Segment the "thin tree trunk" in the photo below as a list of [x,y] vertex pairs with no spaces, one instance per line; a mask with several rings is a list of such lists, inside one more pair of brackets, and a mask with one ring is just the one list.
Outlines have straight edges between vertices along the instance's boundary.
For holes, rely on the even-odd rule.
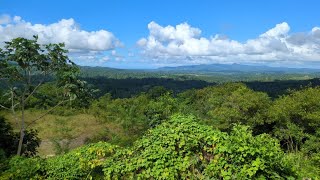
[[20,135],[18,147],[17,154],[19,157],[21,154],[23,142],[24,137],[25,133],[25,129],[22,127],[21,126]]
[[289,135],[290,141],[291,152],[294,152],[294,142],[291,135],[290,137]]
[[24,110],[25,103],[24,98],[25,94],[24,92],[22,96],[21,111],[22,111],[21,122],[20,135],[18,147],[17,154],[19,156],[21,155],[22,147],[25,134],[25,111],[24,113],[25,108]]
[[24,90],[22,94],[21,103],[21,112],[22,110],[20,129],[20,135],[18,147],[17,154],[19,156],[21,156],[21,154],[23,143],[24,138],[25,134],[25,104],[28,99],[32,94],[29,94],[29,96],[27,98],[25,97],[27,92],[29,92],[31,83],[31,72],[29,68],[27,69],[25,69],[24,73],[27,78],[26,81],[26,85]]

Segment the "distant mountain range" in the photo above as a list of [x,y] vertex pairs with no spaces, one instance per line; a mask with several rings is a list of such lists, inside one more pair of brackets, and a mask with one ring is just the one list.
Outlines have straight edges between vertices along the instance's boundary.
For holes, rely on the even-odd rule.
[[309,73],[320,72],[320,69],[302,68],[295,68],[279,67],[261,66],[253,65],[231,64],[207,64],[205,65],[189,65],[185,66],[169,67],[162,67],[155,70],[155,71],[172,72],[182,72],[187,73],[185,72],[196,73],[204,73],[225,72],[248,72],[252,73],[256,72],[263,73],[273,72],[292,73]]
[[121,69],[106,67],[99,67],[81,66],[82,72],[98,73],[103,74],[103,72],[107,73],[139,73],[143,72],[151,73],[155,72],[156,73],[178,73],[189,74],[187,73],[195,74],[226,73],[254,73],[292,73],[297,74],[320,73],[320,69],[302,68],[275,67],[265,66],[252,65],[232,64],[208,64],[204,65],[192,65],[172,67],[163,67],[155,69]]

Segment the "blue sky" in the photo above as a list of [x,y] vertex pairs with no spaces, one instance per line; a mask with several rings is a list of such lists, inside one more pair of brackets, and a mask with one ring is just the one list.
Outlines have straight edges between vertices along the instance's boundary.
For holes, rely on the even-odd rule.
[[39,33],[41,43],[64,41],[71,52],[69,56],[77,63],[81,65],[104,66],[123,68],[152,68],[162,66],[172,66],[194,64],[231,63],[256,64],[265,64],[273,66],[314,67],[320,67],[320,14],[318,8],[320,4],[317,0],[292,1],[288,0],[246,1],[225,0],[217,1],[210,0],[194,1],[176,1],[172,0],[150,1],[145,0],[129,1],[120,0],[100,1],[95,0],[87,1],[70,1],[2,0],[0,4],[0,42],[6,41],[17,36],[30,37],[32,33]]

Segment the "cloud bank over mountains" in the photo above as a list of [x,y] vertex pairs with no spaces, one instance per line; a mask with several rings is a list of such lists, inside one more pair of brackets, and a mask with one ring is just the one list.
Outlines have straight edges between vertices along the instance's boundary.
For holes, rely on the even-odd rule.
[[290,26],[285,21],[279,24],[256,37],[242,42],[236,40],[230,39],[225,35],[217,34],[210,37],[204,37],[201,30],[186,23],[182,23],[174,26],[170,25],[162,26],[153,21],[148,24],[148,35],[139,39],[136,43],[138,48],[126,55],[119,53],[118,49],[126,49],[123,44],[112,32],[103,29],[94,31],[87,31],[82,29],[73,18],[63,19],[57,22],[50,24],[33,24],[24,20],[18,16],[0,15],[0,47],[4,45],[4,41],[9,41],[14,38],[19,37],[32,38],[36,33],[39,37],[39,43],[57,43],[64,42],[70,53],[69,56],[78,63],[82,65],[99,65],[111,60],[118,61],[125,59],[129,61],[134,58],[137,59],[143,59],[148,63],[162,66],[170,65],[204,64],[221,63],[256,63],[286,65],[291,64],[297,65],[312,64],[320,64],[320,27],[315,27],[307,32],[290,33]]
[[170,25],[164,27],[153,21],[148,24],[149,33],[148,37],[139,39],[137,43],[142,50],[143,55],[157,62],[165,61],[168,64],[188,64],[211,63],[265,63],[284,64],[288,63],[299,64],[307,62],[320,62],[320,27],[315,27],[309,32],[294,33],[290,34],[290,26],[285,22],[278,24],[273,28],[253,39],[249,39],[244,42],[230,39],[226,36],[217,34],[210,38],[202,37],[200,29],[193,27],[186,23],[179,24],[174,27]]

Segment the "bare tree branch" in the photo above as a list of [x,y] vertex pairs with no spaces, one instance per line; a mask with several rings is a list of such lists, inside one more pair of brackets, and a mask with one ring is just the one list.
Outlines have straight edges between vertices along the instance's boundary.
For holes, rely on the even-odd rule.
[[20,126],[18,117],[17,116],[15,111],[15,107],[20,104],[19,102],[15,104],[14,103],[14,92],[12,88],[11,95],[11,107],[12,115],[15,120],[16,125],[19,126]]
[[26,103],[32,95],[33,95],[43,82],[43,81],[42,79],[39,83],[27,97],[25,100]]
[[0,104],[0,107],[4,109],[10,110],[10,108],[6,107],[5,106]]

